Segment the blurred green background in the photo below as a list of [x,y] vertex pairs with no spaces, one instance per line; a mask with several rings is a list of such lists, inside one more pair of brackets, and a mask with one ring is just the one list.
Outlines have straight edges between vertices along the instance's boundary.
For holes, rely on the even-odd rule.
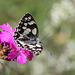
[[25,13],[30,13],[34,18],[38,26],[39,30],[39,38],[42,39],[45,35],[49,33],[49,35],[43,40],[43,44],[42,44],[44,48],[42,52],[39,56],[35,56],[32,61],[28,61],[24,64],[20,64],[16,62],[10,62],[2,60],[0,60],[0,75],[75,75],[75,0],[0,0],[0,25],[4,24],[4,23],[8,22],[12,27],[13,28],[18,25],[19,22],[22,17]]

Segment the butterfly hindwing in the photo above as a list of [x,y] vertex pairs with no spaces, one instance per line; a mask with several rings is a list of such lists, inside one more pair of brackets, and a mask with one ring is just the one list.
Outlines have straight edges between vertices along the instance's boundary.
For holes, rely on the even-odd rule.
[[14,32],[14,36],[15,42],[18,46],[26,49],[32,51],[30,52],[34,52],[37,56],[40,52],[41,54],[42,47],[39,42],[40,42],[38,38],[38,28],[34,19],[29,13],[28,13],[24,15],[19,23],[20,24],[16,27],[16,31]]

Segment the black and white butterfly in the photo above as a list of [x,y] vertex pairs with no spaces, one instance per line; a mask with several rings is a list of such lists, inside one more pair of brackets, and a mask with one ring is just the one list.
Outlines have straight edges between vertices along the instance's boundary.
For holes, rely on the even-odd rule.
[[41,47],[41,42],[38,37],[38,28],[34,19],[29,13],[28,13],[24,15],[19,23],[19,25],[17,27],[15,33],[14,31],[14,36],[15,42],[14,40],[15,44],[16,44],[20,47],[30,51],[34,53],[35,55],[39,55],[43,49],[42,45]]

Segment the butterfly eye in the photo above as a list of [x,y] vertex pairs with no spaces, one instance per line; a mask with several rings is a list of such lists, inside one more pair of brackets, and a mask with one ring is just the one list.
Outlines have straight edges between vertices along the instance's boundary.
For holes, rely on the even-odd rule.
[[40,40],[39,43],[42,43]]

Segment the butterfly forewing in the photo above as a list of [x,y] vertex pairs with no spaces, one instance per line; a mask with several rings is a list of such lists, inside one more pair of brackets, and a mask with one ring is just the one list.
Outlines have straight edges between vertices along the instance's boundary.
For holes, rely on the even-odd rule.
[[28,50],[35,53],[36,55],[40,55],[38,54],[41,53],[42,49],[42,45],[41,47],[40,42],[38,36],[38,28],[34,19],[29,13],[28,13],[24,15],[19,23],[19,25],[17,27],[15,33],[14,31],[14,36],[15,42],[18,46]]
[[[26,31],[25,34],[31,38],[33,38],[33,37],[38,37],[38,29],[35,21],[33,18],[29,13],[25,14],[25,16],[24,15],[19,24],[19,26],[21,26],[23,30],[24,29],[25,30],[26,29]],[[26,33],[26,32],[28,32]],[[28,33],[28,34],[27,34]]]

